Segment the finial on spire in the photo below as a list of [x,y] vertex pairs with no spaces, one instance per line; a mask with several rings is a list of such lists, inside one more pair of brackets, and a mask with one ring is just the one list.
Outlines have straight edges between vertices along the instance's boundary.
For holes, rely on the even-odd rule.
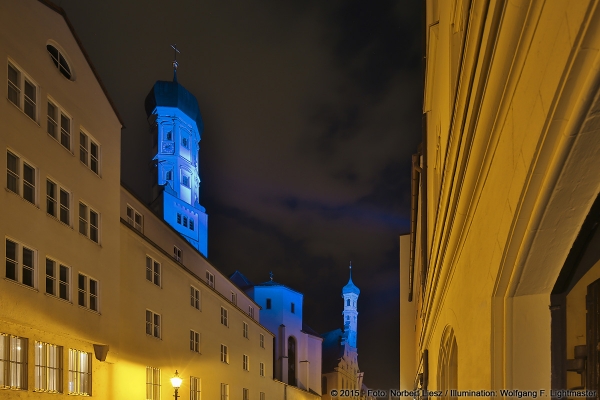
[[176,76],[178,64],[177,59],[177,53],[180,53],[180,50],[177,49],[177,45],[176,44],[172,44],[171,47],[174,51],[174,62],[173,60],[174,76],[173,81],[176,82],[177,82],[177,74]]
[[350,260],[349,271],[350,269],[350,282],[352,279],[352,264]]
[[271,270],[269,274],[270,276],[270,281],[273,281],[273,273]]

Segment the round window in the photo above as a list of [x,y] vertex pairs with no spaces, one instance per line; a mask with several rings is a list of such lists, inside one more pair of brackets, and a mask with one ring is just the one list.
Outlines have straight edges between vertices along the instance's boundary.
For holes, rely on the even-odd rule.
[[70,80],[72,79],[72,74],[71,69],[62,53],[54,46],[48,43],[47,48],[53,62],[63,76]]

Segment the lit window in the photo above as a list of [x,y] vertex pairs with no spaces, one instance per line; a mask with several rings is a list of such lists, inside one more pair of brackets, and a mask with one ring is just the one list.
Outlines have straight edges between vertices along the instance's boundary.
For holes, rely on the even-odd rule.
[[[71,147],[71,118],[58,106],[52,101],[48,100],[48,109],[47,120],[48,118],[47,130],[48,134],[60,143],[65,148],[70,151]],[[58,129],[60,124],[60,130]]]
[[228,310],[223,307],[221,307],[221,324],[228,327]]
[[221,383],[221,400],[229,400],[229,385],[224,383]]
[[98,281],[90,277],[80,273],[78,275],[78,305],[97,312],[99,311],[99,286]]
[[259,365],[260,370],[259,373],[260,371],[260,376],[263,376],[264,378],[265,374],[264,368],[264,364],[262,361]]
[[196,377],[191,376],[190,379],[190,400],[201,400],[201,379]]
[[28,339],[0,333],[0,389],[27,389],[27,353]]
[[194,352],[199,353],[200,351],[200,335],[199,333],[192,330],[190,330],[190,350]]
[[271,309],[271,300],[272,299],[268,298],[266,300],[266,309]]
[[247,323],[245,322],[243,322],[243,336],[244,338],[248,338],[249,336],[248,332],[248,328],[249,328]]
[[46,257],[46,293],[68,301],[70,300],[70,269],[71,268]]
[[72,74],[71,69],[66,60],[64,56],[54,45],[48,44],[47,49],[54,64],[58,69],[61,74],[67,79],[72,80]]
[[227,363],[228,364],[229,362],[228,347],[225,345],[221,344],[221,362]]
[[260,396],[259,400],[265,400],[266,398],[266,396],[264,392],[260,392]]
[[248,355],[244,354],[243,355],[243,369],[247,371],[249,371],[249,359]]
[[35,379],[35,391],[53,393],[62,393],[62,347],[47,343],[35,341],[35,367],[34,371]]
[[160,287],[161,285],[161,264],[149,256],[146,256],[146,279],[151,282]]
[[146,310],[146,334],[161,339],[161,316],[149,310]]
[[155,368],[151,367],[146,367],[146,400],[160,400],[161,388],[161,373],[160,369]]
[[35,205],[36,203],[36,169],[27,162],[23,160],[18,156],[7,150],[7,189],[21,196],[29,202]]
[[70,225],[70,193],[68,191],[49,179],[47,179],[47,213],[56,218],[67,225]]
[[194,287],[192,285],[190,288],[191,302],[191,306],[197,309],[198,310],[200,310],[201,305],[200,296],[200,291]]
[[96,174],[99,174],[99,145],[86,134],[80,131],[80,161]]
[[15,241],[6,238],[6,278],[13,280],[27,286],[35,287],[36,269],[36,263],[35,250],[29,248]]
[[250,317],[254,319],[254,308],[251,306],[249,306],[249,313]]
[[80,202],[79,205],[79,232],[93,241],[99,244],[99,214],[85,204]]
[[143,228],[143,220],[142,216],[139,212],[129,205],[127,205],[127,220],[129,224],[139,231],[142,232]]
[[215,287],[215,281],[214,276],[211,272],[207,271],[206,272],[206,280],[209,286],[213,288]]
[[237,295],[236,293],[232,291],[231,294],[231,300],[232,304],[237,305]]
[[265,344],[264,339],[265,339],[264,334],[261,333],[260,335],[260,339],[259,340],[260,346],[261,348],[265,348]]
[[249,398],[249,389],[245,388],[243,388],[243,400],[249,400],[250,396]]
[[37,108],[38,88],[36,84],[23,73],[14,65],[8,62],[8,99],[34,121],[37,121]]
[[68,379],[69,383],[68,392],[73,395],[86,395],[90,396],[92,393],[92,362],[91,353],[84,352],[79,350],[69,349],[69,375]]
[[182,253],[181,249],[180,249],[176,246],[174,246],[174,251],[173,255],[175,259],[179,262],[183,261],[182,260]]

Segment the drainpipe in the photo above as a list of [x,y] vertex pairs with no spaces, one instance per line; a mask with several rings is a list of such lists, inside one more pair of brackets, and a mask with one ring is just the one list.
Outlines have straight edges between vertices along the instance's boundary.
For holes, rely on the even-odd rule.
[[418,202],[419,178],[422,171],[420,164],[421,153],[412,154],[412,175],[411,198],[411,219],[410,242],[410,247],[409,280],[409,288],[408,301],[412,303],[413,297],[413,290],[415,254],[417,225],[418,207]]

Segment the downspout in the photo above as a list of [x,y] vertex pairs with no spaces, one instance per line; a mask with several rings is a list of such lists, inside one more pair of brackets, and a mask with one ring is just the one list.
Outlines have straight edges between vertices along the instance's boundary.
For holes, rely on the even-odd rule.
[[412,174],[411,197],[411,219],[410,242],[410,247],[409,280],[409,288],[408,301],[412,303],[413,296],[414,266],[415,256],[417,221],[418,209],[418,200],[419,176],[421,171],[420,162],[420,153],[412,154]]

